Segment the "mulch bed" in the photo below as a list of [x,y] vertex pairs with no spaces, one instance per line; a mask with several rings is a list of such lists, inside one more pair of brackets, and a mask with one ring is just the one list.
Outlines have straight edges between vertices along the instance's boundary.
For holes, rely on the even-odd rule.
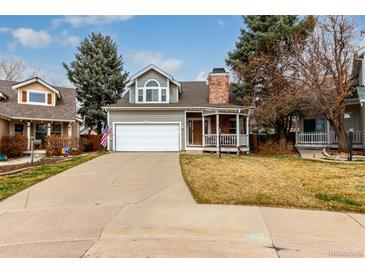
[[[337,151],[339,150],[331,149],[327,149],[326,152],[331,155],[336,156],[340,156],[347,157],[348,155],[348,153],[341,153],[341,154]],[[359,150],[355,149],[357,150],[353,150],[353,155],[356,156],[365,156],[365,151],[363,150]]]

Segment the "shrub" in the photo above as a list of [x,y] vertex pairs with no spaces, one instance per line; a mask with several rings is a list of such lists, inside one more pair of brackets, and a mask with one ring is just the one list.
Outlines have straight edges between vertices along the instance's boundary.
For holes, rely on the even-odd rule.
[[75,137],[70,137],[62,136],[53,135],[46,137],[45,142],[46,155],[49,156],[58,156],[62,155],[62,151],[63,147],[70,147],[71,149],[72,154],[74,155],[74,149],[78,150],[77,142],[77,138]]
[[3,154],[7,155],[8,157],[21,156],[26,149],[27,149],[27,137],[23,135],[17,135],[19,134],[12,136],[7,135],[2,137],[0,141],[0,152]]
[[80,147],[83,152],[89,152],[93,150],[93,144],[90,140],[86,139],[81,139],[80,144],[81,142]]
[[260,143],[254,152],[258,154],[265,155],[290,155],[297,154],[294,144],[292,141],[288,141],[286,148],[284,149],[281,148],[278,142],[271,139],[269,139],[264,143]]

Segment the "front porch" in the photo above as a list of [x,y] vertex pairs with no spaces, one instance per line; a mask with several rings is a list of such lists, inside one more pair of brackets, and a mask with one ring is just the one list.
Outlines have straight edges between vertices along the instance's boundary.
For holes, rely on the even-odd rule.
[[[337,138],[335,134],[332,130],[327,130],[320,132],[303,132],[297,131],[295,141],[296,139],[296,147],[301,148],[323,148],[327,147],[332,148],[338,148],[338,143]],[[353,131],[353,147],[357,149],[363,149],[363,137],[361,131],[357,130],[358,131]],[[346,133],[349,134],[349,131]]]
[[238,153],[243,152],[249,152],[249,119],[248,114],[217,111],[213,112],[186,112],[185,117],[186,115],[186,150],[196,150],[216,152],[220,150],[223,152],[234,152]]
[[75,135],[73,131],[78,132],[77,126],[75,122],[56,121],[26,120],[12,120],[9,125],[9,134],[12,135],[19,134],[27,137],[27,151],[31,151],[31,137],[33,137],[34,143],[34,148],[36,151],[43,152],[45,148],[45,139],[47,136],[54,135],[71,137]]

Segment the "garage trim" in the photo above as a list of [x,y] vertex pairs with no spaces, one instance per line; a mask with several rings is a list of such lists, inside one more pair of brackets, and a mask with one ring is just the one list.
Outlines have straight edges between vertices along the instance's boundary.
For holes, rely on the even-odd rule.
[[145,125],[152,124],[163,124],[161,125],[168,124],[177,124],[179,127],[179,151],[181,151],[182,147],[182,145],[181,122],[153,122],[146,121],[142,122],[113,122],[113,151],[116,152],[116,125],[131,124],[147,124]]

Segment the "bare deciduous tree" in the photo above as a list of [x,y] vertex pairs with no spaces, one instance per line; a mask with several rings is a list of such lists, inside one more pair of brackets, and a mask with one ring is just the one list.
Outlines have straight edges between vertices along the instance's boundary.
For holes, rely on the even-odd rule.
[[0,77],[6,80],[14,81],[19,80],[22,78],[26,68],[25,62],[21,59],[15,58],[9,58],[7,59],[0,59]]
[[308,103],[306,105],[307,111],[314,111],[326,117],[332,129],[337,137],[340,151],[347,151],[348,147],[347,136],[344,123],[345,105],[345,99],[352,95],[352,83],[349,76],[349,72],[354,52],[353,38],[354,36],[353,32],[355,28],[354,22],[345,16],[325,16],[320,19],[315,30],[305,46],[300,45],[297,49],[297,53],[302,52],[293,57],[293,62],[301,73],[297,80],[302,86],[303,101]]

